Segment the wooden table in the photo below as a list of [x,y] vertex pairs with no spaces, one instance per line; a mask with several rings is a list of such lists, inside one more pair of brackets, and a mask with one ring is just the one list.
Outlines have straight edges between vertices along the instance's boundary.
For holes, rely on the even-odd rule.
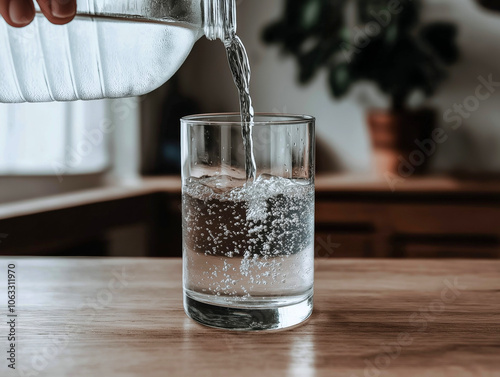
[[49,377],[178,376],[344,376],[348,377],[393,376],[500,376],[500,261],[430,260],[316,260],[315,310],[309,321],[296,329],[271,333],[237,333],[206,328],[186,318],[182,307],[181,260],[154,259],[1,259],[0,339],[2,354],[6,354],[7,316],[6,287],[8,263],[15,263],[17,292],[16,305],[16,371],[8,370],[5,355],[0,358],[0,376],[45,376]]

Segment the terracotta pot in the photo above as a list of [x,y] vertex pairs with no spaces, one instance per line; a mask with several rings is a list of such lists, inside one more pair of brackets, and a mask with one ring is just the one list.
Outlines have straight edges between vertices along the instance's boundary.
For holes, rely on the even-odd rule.
[[432,109],[421,109],[416,111],[401,111],[371,110],[368,114],[368,124],[372,140],[374,156],[374,165],[376,172],[382,175],[389,173],[403,176],[405,178],[411,175],[424,173],[432,156],[433,152],[430,148],[427,150],[422,146],[422,142],[430,139],[436,123],[436,112]]

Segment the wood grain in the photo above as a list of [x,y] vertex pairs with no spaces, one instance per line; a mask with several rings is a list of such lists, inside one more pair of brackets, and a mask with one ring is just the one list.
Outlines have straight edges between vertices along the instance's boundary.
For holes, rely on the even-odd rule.
[[[156,259],[20,259],[15,260],[18,273],[18,366],[26,375],[54,377],[73,376],[142,376],[147,377],[180,376],[389,376],[500,376],[500,261],[422,260],[336,260],[318,259],[316,263],[315,310],[308,323],[291,330],[271,333],[236,333],[206,328],[188,319],[182,309],[181,261]],[[6,359],[1,357],[0,376],[23,375],[6,369]],[[441,295],[448,285],[456,283],[459,287],[454,294],[446,290],[443,302]],[[6,348],[6,326],[0,326],[2,349]],[[6,280],[7,259],[0,259],[1,270]],[[0,305],[3,325],[6,314],[6,299]],[[4,282],[0,296],[6,298]],[[393,344],[405,338],[404,345]]]

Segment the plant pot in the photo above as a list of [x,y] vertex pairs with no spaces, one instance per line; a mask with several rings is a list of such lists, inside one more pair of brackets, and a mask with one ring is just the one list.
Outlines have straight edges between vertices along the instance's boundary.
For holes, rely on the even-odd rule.
[[437,112],[433,109],[424,108],[417,110],[392,111],[388,110],[371,110],[368,114],[368,121],[373,147],[375,171],[382,176],[389,174],[398,175],[404,178],[424,173],[427,169],[430,160],[435,151],[432,145],[432,132],[435,128]]

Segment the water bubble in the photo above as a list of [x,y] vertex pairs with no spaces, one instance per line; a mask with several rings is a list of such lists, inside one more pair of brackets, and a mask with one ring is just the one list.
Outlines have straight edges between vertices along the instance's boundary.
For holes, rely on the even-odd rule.
[[[268,176],[260,177],[256,182],[246,186],[244,181],[233,185],[236,179],[219,176],[217,177],[194,179],[188,184],[184,197],[188,199],[185,204],[188,213],[192,213],[193,217],[185,220],[192,221],[187,239],[196,245],[198,253],[194,255],[190,250],[186,251],[189,259],[199,256],[206,282],[200,282],[200,275],[196,278],[197,290],[210,289],[211,295],[221,295],[230,302],[234,296],[241,300],[251,300],[256,285],[262,291],[270,294],[288,281],[287,287],[294,285],[295,274],[288,280],[281,274],[293,268],[297,271],[306,271],[298,260],[304,259],[298,251],[306,247],[304,242],[313,238],[310,228],[310,219],[314,213],[311,209],[313,201],[314,189],[307,181],[293,183],[290,179]],[[248,219],[248,209],[253,206],[256,212],[265,214],[262,220]],[[205,250],[214,250],[214,254],[205,257]],[[198,237],[203,232],[214,237]],[[300,279],[306,282],[312,281],[301,276]],[[295,262],[296,267],[291,266]],[[308,274],[312,276],[312,270]]]

